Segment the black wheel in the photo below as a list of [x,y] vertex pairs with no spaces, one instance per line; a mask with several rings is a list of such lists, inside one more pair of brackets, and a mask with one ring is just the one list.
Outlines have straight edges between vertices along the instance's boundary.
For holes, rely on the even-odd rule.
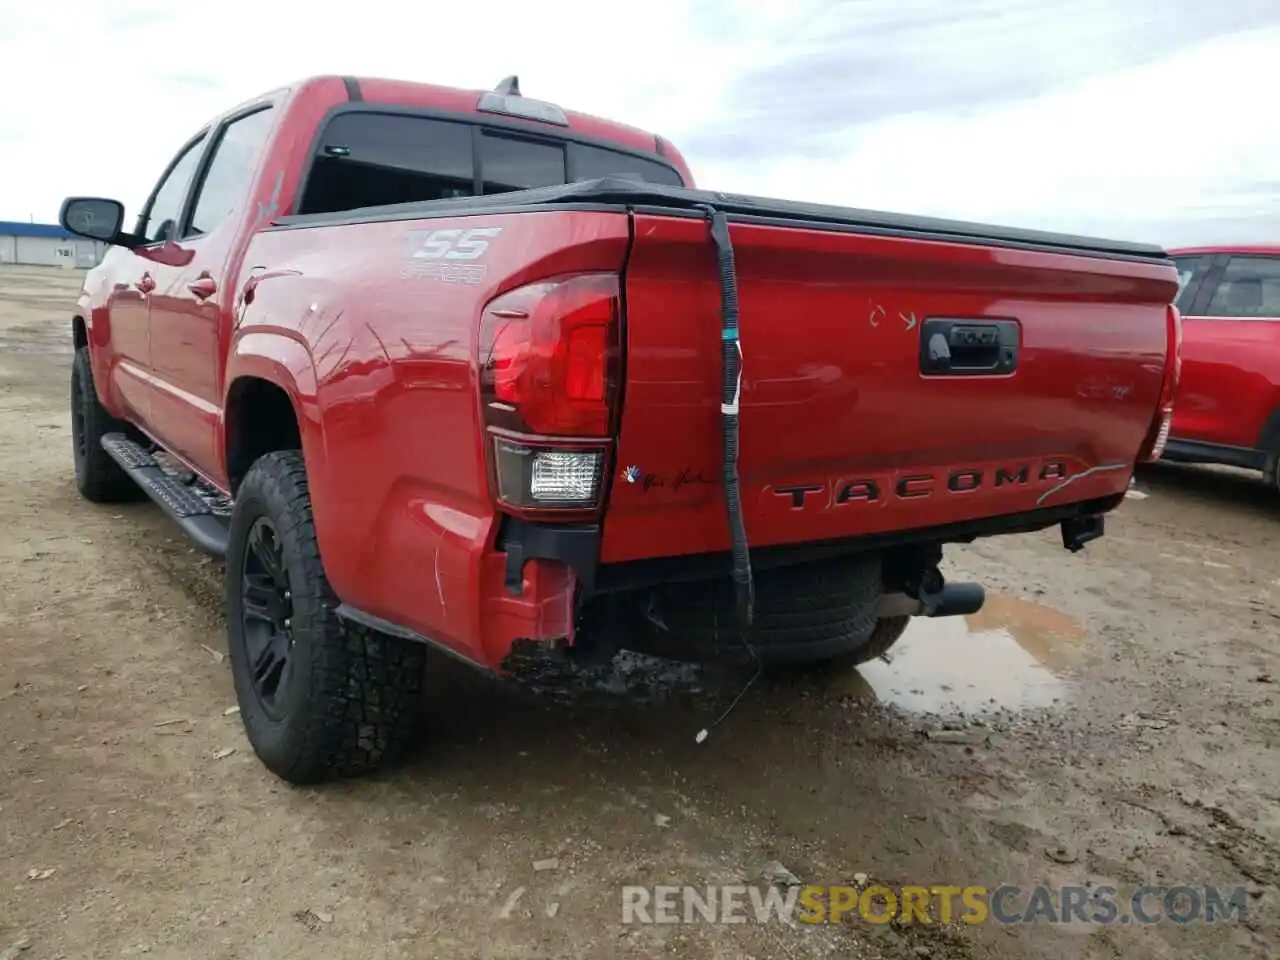
[[411,739],[421,700],[426,659],[425,646],[345,624],[333,612],[337,604],[322,567],[302,455],[296,451],[278,451],[262,457],[251,467],[235,497],[226,570],[229,653],[242,722],[255,753],[272,772],[290,783],[305,784],[371,772],[398,757]]
[[745,637],[736,622],[733,582],[674,584],[659,589],[652,609],[642,602],[633,617],[638,626],[626,643],[639,651],[678,660],[733,662],[752,662],[745,639],[765,666],[814,664],[857,651],[867,644],[877,627],[877,609],[882,589],[881,561],[876,556],[857,556],[758,571],[755,577],[756,595],[753,623]]
[[141,490],[101,446],[101,438],[108,433],[129,431],[128,425],[112,417],[101,404],[96,393],[88,347],[81,347],[76,350],[73,362],[70,387],[70,407],[76,487],[85,499],[97,503],[126,501],[139,498]]

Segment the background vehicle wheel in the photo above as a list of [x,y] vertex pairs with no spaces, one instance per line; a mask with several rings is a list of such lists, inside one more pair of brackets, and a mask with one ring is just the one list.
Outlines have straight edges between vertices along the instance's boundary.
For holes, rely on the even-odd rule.
[[91,502],[102,503],[140,499],[142,491],[102,447],[100,441],[105,434],[116,432],[129,433],[128,425],[111,416],[101,404],[95,390],[88,347],[80,347],[75,351],[70,386],[70,405],[73,449],[76,485],[81,495]]
[[303,784],[369,772],[398,757],[411,739],[423,693],[426,647],[343,623],[332,613],[337,604],[322,567],[301,452],[283,451],[266,454],[251,467],[237,493],[231,525],[226,574],[229,654],[242,721],[255,753],[270,770],[286,781]]
[[[754,621],[747,637],[763,664],[770,666],[814,664],[861,650],[877,630],[877,608],[882,589],[881,560],[876,556],[856,556],[759,571],[755,577],[756,593]],[[659,589],[653,610],[648,612],[642,601],[634,617],[639,626],[627,642],[641,652],[674,659],[707,662],[753,662],[736,619],[732,581],[671,584]]]

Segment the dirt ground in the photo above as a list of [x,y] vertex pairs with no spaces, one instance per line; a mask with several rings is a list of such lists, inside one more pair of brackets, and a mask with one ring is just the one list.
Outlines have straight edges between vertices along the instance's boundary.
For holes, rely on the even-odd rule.
[[[729,705],[744,678],[628,659],[599,674],[498,683],[437,663],[420,747],[405,765],[374,779],[303,790],[278,782],[255,760],[242,732],[224,659],[220,567],[194,553],[152,504],[100,508],[80,500],[73,486],[67,400],[70,310],[79,274],[8,267],[0,272],[0,705],[0,958],[331,958],[801,958],[1247,958],[1280,956],[1280,497],[1246,474],[1165,467],[1143,473],[1102,539],[1074,557],[1061,549],[1054,531],[951,549],[947,572],[989,584],[989,607],[969,620],[916,622],[890,663],[839,676],[759,682],[701,745],[694,736]],[[810,927],[773,923],[624,925],[621,885],[755,883],[775,859],[805,882],[978,885],[1245,886],[1245,919],[1209,924],[876,925],[861,920]]]

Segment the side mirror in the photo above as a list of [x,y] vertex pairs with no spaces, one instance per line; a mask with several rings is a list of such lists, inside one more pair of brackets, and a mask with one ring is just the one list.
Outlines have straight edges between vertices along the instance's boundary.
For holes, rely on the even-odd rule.
[[113,199],[85,197],[70,197],[63,202],[59,216],[59,224],[69,232],[91,239],[108,243],[124,244],[126,238],[121,235],[125,212],[123,204]]

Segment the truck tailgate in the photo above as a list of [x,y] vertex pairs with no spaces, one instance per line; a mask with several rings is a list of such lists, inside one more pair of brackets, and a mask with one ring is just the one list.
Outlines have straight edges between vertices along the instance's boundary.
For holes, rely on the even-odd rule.
[[[1167,310],[1176,288],[1175,270],[1157,258],[974,239],[933,238],[753,219],[731,225],[739,291],[742,364],[739,471],[745,524],[752,547],[824,540],[1024,513],[1122,492],[1159,403],[1168,346]],[[720,289],[706,221],[696,215],[642,210],[634,215],[633,243],[626,271],[625,377],[616,474],[605,522],[601,559],[606,562],[728,550],[730,543],[722,484]]]

